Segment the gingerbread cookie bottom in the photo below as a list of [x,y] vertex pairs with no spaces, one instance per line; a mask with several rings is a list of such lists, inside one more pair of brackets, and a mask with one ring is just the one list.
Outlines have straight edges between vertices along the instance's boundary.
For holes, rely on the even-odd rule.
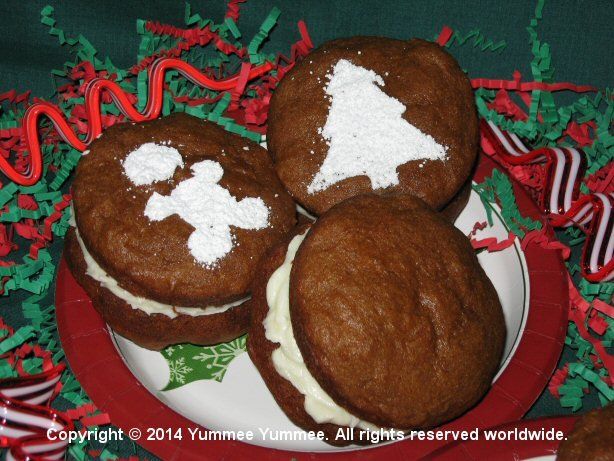
[[71,271],[76,280],[84,289],[92,301],[94,307],[113,330],[122,336],[147,349],[160,350],[169,345],[181,343],[190,343],[200,345],[207,345],[230,341],[246,332],[249,324],[251,300],[224,312],[210,315],[193,316],[184,314],[171,318],[163,314],[149,314],[134,308],[102,286],[87,274],[87,266],[77,239],[75,231],[71,229],[66,236],[64,256]]

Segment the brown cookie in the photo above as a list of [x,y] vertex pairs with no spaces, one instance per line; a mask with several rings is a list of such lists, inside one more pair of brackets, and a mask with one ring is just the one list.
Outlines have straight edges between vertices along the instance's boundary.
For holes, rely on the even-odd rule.
[[[355,197],[335,206],[314,224],[296,253],[290,276],[290,314],[294,335],[308,370],[328,395],[352,415],[381,427],[408,429],[433,427],[461,415],[481,398],[489,387],[499,364],[505,337],[503,314],[496,291],[480,266],[467,238],[438,213],[434,212],[420,200],[407,195],[379,196],[371,194]],[[277,345],[266,339],[262,322],[267,314],[266,287],[269,277],[283,261],[287,248],[286,242],[263,259],[253,290],[253,313],[249,344],[250,355],[281,407],[296,424],[310,430],[319,427],[329,435],[336,432],[337,426],[316,424],[303,408],[304,398],[292,385],[277,373],[270,358]]]
[[[295,205],[277,178],[267,151],[257,144],[224,131],[220,126],[182,114],[175,114],[155,121],[140,124],[124,123],[113,126],[91,145],[89,154],[79,162],[73,187],[73,203],[77,229],[87,251],[99,266],[125,290],[134,295],[172,306],[198,307],[219,306],[248,297],[256,265],[263,254],[295,225]],[[268,226],[254,230],[231,226],[233,248],[213,265],[206,266],[198,262],[186,243],[196,228],[176,214],[154,221],[144,215],[145,207],[154,192],[167,197],[183,181],[193,177],[192,166],[205,160],[217,162],[223,168],[223,175],[218,184],[239,201],[245,198],[261,198],[268,210]],[[183,168],[177,168],[170,180],[154,182],[149,185],[135,185],[124,172],[123,164],[128,154],[144,144],[152,142],[178,149],[184,163]],[[206,328],[198,334],[186,332],[168,341],[175,343],[187,337],[195,338],[198,343],[212,343],[230,339],[244,332],[246,315],[233,313],[216,320],[220,325],[213,325],[213,314],[208,321],[213,328]],[[135,338],[145,330],[128,321],[128,317],[143,317],[130,307],[125,314],[124,329],[110,318],[121,320],[121,312],[127,305],[123,302],[109,302],[114,307],[104,310],[108,322],[129,337],[128,330],[136,328]],[[193,331],[201,321],[182,319],[162,336],[166,338],[180,329],[180,324]],[[108,292],[95,297],[107,299],[114,296]],[[151,336],[157,337],[158,328],[152,327]],[[240,323],[231,326],[229,322],[234,318]],[[85,286],[89,293],[92,284]]]
[[[102,268],[120,282],[121,286],[134,294],[169,304],[198,307],[229,302],[244,297],[252,280],[254,268],[262,254],[295,224],[295,206],[276,177],[266,150],[249,140],[230,134],[215,124],[182,114],[175,114],[154,121],[135,125],[128,123],[113,126],[91,145],[90,153],[79,162],[73,187],[74,208],[77,226],[87,249]],[[234,229],[235,247],[213,270],[199,264],[190,252],[186,243],[194,228],[176,214],[155,223],[144,215],[145,206],[153,191],[166,196],[182,181],[192,176],[190,165],[206,159],[215,160],[222,165],[225,174],[219,184],[239,200],[248,197],[261,197],[270,210],[269,226],[260,230]],[[148,186],[135,186],[123,172],[122,162],[129,153],[141,145],[150,142],[167,143],[180,151],[185,163],[184,168],[177,169],[171,181],[161,181]]]
[[574,426],[573,430],[561,444],[557,452],[557,460],[562,461],[614,461],[614,404],[609,404],[608,406],[588,412],[579,419]]
[[[279,177],[294,198],[305,208],[316,214],[321,214],[335,204],[355,195],[374,191],[368,176],[356,176],[342,180],[321,191],[309,194],[308,187],[327,156],[329,147],[319,131],[326,123],[330,103],[325,91],[329,80],[327,76],[340,59],[348,60],[353,64],[373,71],[383,79],[382,91],[401,102],[407,108],[401,117],[421,131],[430,135],[439,143],[448,147],[446,160],[410,161],[397,167],[399,185],[374,190],[379,194],[394,192],[410,193],[419,197],[437,210],[449,203],[469,177],[478,151],[478,121],[470,82],[451,55],[438,45],[419,39],[405,41],[379,37],[353,37],[327,42],[294,67],[281,81],[272,98],[268,122],[267,140]],[[369,112],[369,101],[364,101],[364,112]]]
[[132,307],[86,274],[87,267],[77,240],[74,229],[70,229],[65,239],[64,256],[76,280],[88,294],[94,306],[107,323],[115,332],[143,347],[154,350],[160,350],[169,345],[178,343],[211,344],[229,341],[245,333],[249,325],[251,301],[247,301],[222,313],[203,316],[193,316],[180,314],[174,318],[161,314],[148,314]]
[[502,311],[495,289],[481,267],[467,238],[440,215],[432,211],[422,201],[406,195],[389,196],[363,195],[339,204],[316,222],[299,249],[293,264],[290,283],[291,316],[295,337],[308,369],[333,400],[360,418],[380,426],[401,428],[432,427],[459,416],[478,401],[488,389],[498,367],[504,343],[505,329]]

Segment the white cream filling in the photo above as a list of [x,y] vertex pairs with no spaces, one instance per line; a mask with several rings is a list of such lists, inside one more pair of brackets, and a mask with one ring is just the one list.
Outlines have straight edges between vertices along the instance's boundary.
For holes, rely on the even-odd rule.
[[284,263],[274,272],[268,281],[266,293],[269,311],[263,323],[265,328],[265,335],[267,340],[281,344],[272,354],[272,360],[277,372],[286,379],[305,397],[304,402],[305,411],[318,423],[332,423],[340,426],[357,427],[367,430],[378,430],[378,427],[351,414],[335,403],[331,397],[325,392],[307,369],[293,334],[289,307],[289,294],[290,274],[294,257],[308,230],[304,234],[295,236],[289,244]]
[[296,209],[298,213],[305,216],[314,221],[318,218],[317,217],[313,215],[300,205],[301,204],[296,203]]
[[237,301],[220,306],[209,306],[204,308],[194,307],[177,307],[134,295],[121,287],[115,279],[105,272],[105,271],[95,260],[88,251],[80,235],[77,227],[75,225],[75,233],[85,261],[87,266],[86,273],[116,296],[130,305],[133,309],[137,309],[142,311],[149,315],[158,314],[162,314],[172,319],[181,314],[192,316],[197,316],[210,315],[222,313],[233,307],[238,306],[251,298],[249,297],[244,298]]

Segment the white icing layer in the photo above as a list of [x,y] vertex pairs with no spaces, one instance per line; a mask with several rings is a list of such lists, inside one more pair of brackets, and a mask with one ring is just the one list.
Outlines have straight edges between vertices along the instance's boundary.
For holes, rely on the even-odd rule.
[[134,295],[121,287],[115,279],[108,274],[95,260],[88,251],[81,237],[77,228],[75,227],[77,239],[87,266],[86,273],[116,296],[130,305],[133,309],[137,309],[142,311],[149,315],[158,314],[162,314],[172,319],[181,314],[192,316],[197,316],[210,315],[222,313],[233,307],[238,306],[251,298],[249,297],[244,298],[237,301],[220,306],[209,306],[204,308],[192,307],[177,307]]
[[318,218],[314,215],[313,215],[300,205],[297,202],[296,204],[296,209],[298,213],[314,221]]
[[265,335],[267,339],[281,345],[272,353],[272,360],[277,372],[286,379],[305,397],[304,407],[306,412],[318,423],[333,423],[341,426],[356,427],[367,430],[379,430],[377,426],[362,420],[351,414],[335,403],[332,399],[321,387],[306,367],[299,348],[294,337],[290,316],[289,295],[290,274],[295,255],[307,232],[293,238],[288,247],[284,263],[273,273],[267,284],[266,294],[269,311],[263,323],[265,328]]

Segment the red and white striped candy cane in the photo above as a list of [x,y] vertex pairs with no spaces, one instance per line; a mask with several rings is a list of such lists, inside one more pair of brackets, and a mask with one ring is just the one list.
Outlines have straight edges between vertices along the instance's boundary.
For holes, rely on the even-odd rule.
[[0,395],[14,399],[17,399],[31,405],[46,405],[53,394],[55,386],[60,379],[65,368],[65,364],[59,364],[50,369],[34,375],[11,378],[0,380]]
[[500,129],[492,122],[481,119],[481,132],[500,157],[510,164],[517,165],[545,162],[546,172],[546,181],[540,197],[540,204],[545,214],[549,215],[551,224],[556,227],[578,226],[586,235],[581,262],[582,275],[588,280],[594,282],[611,280],[614,276],[614,214],[612,208],[614,201],[614,193],[595,193],[579,197],[580,192],[579,188],[586,168],[586,159],[583,151],[572,148],[542,148],[530,150],[517,135]]
[[[502,130],[492,122],[481,119],[481,132],[502,159],[513,165],[522,165],[545,162],[546,174],[546,182],[540,197],[540,205],[545,214],[563,214],[571,208],[573,202],[579,198],[579,187],[586,168],[586,157],[582,151],[574,148],[556,147],[557,148],[546,147],[533,150],[529,149],[516,134]],[[590,213],[583,222],[588,222],[591,218]]]
[[[614,215],[613,211],[614,203],[614,191],[607,194],[597,193],[583,196],[577,201],[572,206],[564,215],[551,215],[551,221],[554,226],[562,226],[572,224],[578,225],[586,234],[586,241],[583,248],[581,263],[582,274],[587,280],[595,282],[602,281],[608,281],[614,278]],[[584,224],[590,212],[593,217],[588,227]]]
[[2,421],[0,425],[0,446],[10,448],[6,458],[8,461],[36,460],[49,461],[64,459],[69,440],[62,440],[58,437],[49,438],[47,434],[49,430],[56,432],[74,429],[71,421],[65,418],[58,412],[50,408],[36,405],[30,405],[20,401],[0,396],[0,413]]
[[52,461],[64,458],[68,444],[68,440],[50,439],[47,435],[47,430],[60,431],[73,429],[72,422],[53,409],[40,405],[48,403],[65,368],[65,364],[59,364],[48,370],[35,375],[0,380],[0,447],[10,447],[6,459],[10,461],[15,460],[34,460]]

